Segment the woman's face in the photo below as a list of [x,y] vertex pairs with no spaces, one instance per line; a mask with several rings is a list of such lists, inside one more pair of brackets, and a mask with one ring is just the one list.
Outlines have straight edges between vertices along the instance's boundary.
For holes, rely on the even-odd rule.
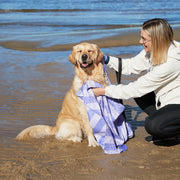
[[150,52],[151,50],[151,38],[147,32],[142,29],[141,30],[141,37],[139,43],[143,45],[146,52]]

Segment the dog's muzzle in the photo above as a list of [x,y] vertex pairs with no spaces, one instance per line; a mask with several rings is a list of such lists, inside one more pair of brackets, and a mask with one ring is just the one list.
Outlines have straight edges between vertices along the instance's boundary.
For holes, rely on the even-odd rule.
[[81,68],[86,68],[90,67],[93,63],[93,60],[89,65],[88,61],[88,57],[89,58],[87,54],[83,54],[81,57],[82,63],[80,64]]
[[88,57],[88,55],[87,54],[83,54],[81,57],[82,61],[87,61]]

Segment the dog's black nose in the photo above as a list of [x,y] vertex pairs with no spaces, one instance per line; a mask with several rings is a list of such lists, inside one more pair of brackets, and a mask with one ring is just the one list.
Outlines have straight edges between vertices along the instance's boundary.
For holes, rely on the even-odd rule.
[[88,56],[89,55],[83,54],[82,57],[81,57],[83,61],[87,60]]

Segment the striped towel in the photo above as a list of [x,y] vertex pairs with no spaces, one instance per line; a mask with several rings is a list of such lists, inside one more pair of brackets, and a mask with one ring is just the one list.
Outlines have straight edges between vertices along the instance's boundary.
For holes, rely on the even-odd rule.
[[92,88],[97,87],[103,87],[102,85],[94,81],[87,80],[85,84],[83,84],[80,90],[77,94],[77,96],[81,98],[84,101],[87,112],[89,117],[90,125],[92,127],[94,135],[98,143],[102,148],[106,154],[117,154],[127,150],[127,146],[124,144],[127,140],[133,136],[133,133],[130,126],[127,122],[125,122],[123,115],[122,117],[122,113],[124,110],[124,106],[121,104],[116,100],[105,96],[101,96],[95,97],[94,92],[93,94]]

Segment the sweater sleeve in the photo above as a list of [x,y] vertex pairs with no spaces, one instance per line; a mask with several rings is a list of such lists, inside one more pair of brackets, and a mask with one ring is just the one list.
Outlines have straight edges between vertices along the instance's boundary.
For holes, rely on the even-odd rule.
[[130,83],[127,85],[121,85],[123,84],[117,85],[111,85],[106,87],[105,90],[105,95],[113,98],[122,99],[127,99],[131,98],[140,97],[152,91],[154,91],[160,87],[164,86],[165,85],[169,82],[173,80],[179,73],[178,66],[179,66],[177,61],[177,65],[176,63],[165,63],[158,66],[153,67],[151,71],[142,76],[135,81]]
[[[127,75],[134,74],[138,74],[145,70],[149,69],[150,65],[149,60],[150,59],[146,58],[146,54],[144,50],[142,50],[138,55],[132,58],[126,59],[122,59],[122,74]],[[112,68],[117,71],[118,71],[118,58],[110,56],[109,63],[107,65],[111,68]]]

